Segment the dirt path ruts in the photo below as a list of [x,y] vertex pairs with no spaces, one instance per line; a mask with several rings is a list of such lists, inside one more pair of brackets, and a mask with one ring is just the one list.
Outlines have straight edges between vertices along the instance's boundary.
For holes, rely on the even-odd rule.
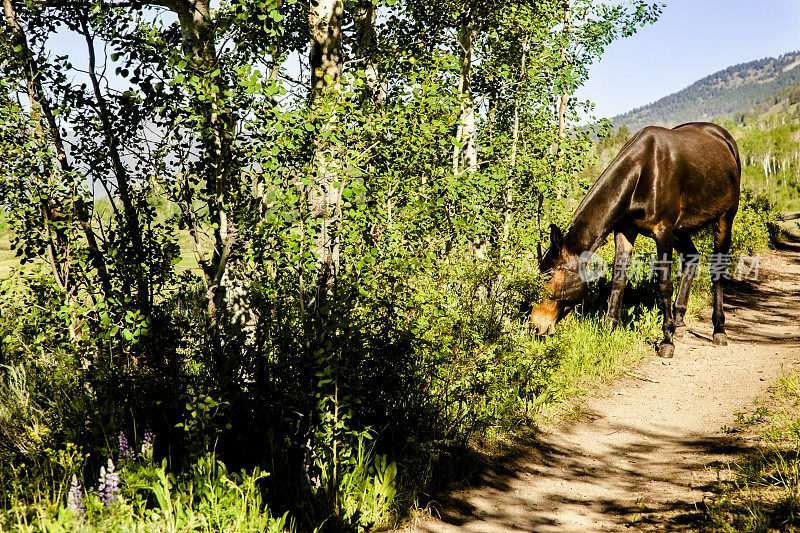
[[620,379],[605,393],[588,401],[583,409],[587,414],[578,421],[564,423],[535,438],[525,456],[482,476],[478,487],[441,499],[441,518],[422,520],[409,529],[421,532],[500,532],[523,531],[550,532],[626,531],[655,528],[670,531],[685,529],[696,504],[706,498],[717,474],[706,466],[716,462],[727,463],[747,447],[747,439],[724,434],[722,427],[734,424],[734,412],[751,409],[753,400],[765,393],[767,386],[800,356],[800,246],[788,244],[762,257],[758,282],[736,283],[726,291],[725,308],[730,346],[722,348],[712,347],[710,319],[689,323],[688,335],[677,343],[675,358],[666,365],[656,357],[648,358],[634,373],[640,377]]

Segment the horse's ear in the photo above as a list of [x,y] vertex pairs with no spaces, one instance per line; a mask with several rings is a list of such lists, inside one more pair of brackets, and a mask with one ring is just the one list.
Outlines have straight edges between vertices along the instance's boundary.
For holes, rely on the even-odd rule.
[[564,237],[562,232],[559,227],[554,224],[550,224],[550,232],[551,248],[560,250],[562,246],[564,241]]

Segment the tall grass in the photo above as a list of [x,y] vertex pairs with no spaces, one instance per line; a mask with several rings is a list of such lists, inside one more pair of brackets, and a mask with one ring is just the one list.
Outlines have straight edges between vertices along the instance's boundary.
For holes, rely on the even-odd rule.
[[166,463],[122,466],[118,498],[111,503],[104,503],[96,490],[90,489],[83,492],[80,509],[70,507],[68,503],[69,485],[61,486],[52,500],[42,499],[34,503],[19,501],[0,512],[0,530],[65,532],[70,531],[93,532],[127,531],[144,532],[266,532],[275,533],[291,530],[294,524],[285,513],[282,517],[273,517],[265,506],[259,484],[267,474],[258,471],[235,473],[228,472],[224,465],[210,454],[193,463],[187,474],[179,476],[168,473]]

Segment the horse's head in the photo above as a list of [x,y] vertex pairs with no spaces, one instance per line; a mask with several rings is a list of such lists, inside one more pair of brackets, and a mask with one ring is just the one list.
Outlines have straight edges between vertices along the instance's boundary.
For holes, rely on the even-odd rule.
[[556,225],[550,225],[550,236],[551,244],[540,264],[541,273],[549,274],[550,278],[545,285],[550,298],[544,300],[532,310],[530,321],[535,333],[541,335],[553,333],[557,322],[562,318],[584,297],[587,285],[581,273],[581,260],[579,255],[567,249],[564,242],[564,235]]

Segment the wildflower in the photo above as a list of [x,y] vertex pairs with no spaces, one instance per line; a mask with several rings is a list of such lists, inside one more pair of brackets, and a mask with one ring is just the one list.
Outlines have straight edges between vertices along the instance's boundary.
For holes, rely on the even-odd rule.
[[127,438],[123,432],[120,432],[118,437],[119,451],[119,459],[123,461],[136,462],[136,455],[133,449],[129,445]]
[[75,474],[73,474],[71,486],[68,493],[67,508],[72,511],[73,511],[76,516],[82,515],[85,510],[83,500],[83,492]]
[[141,448],[141,455],[145,460],[151,461],[153,456],[153,447],[154,435],[151,429],[147,428],[144,433],[143,438],[143,442]]
[[98,491],[100,494],[100,498],[104,505],[109,505],[115,501],[118,497],[119,486],[118,485],[118,473],[115,472],[115,468],[112,460],[109,457],[107,467],[101,467],[100,474]]

